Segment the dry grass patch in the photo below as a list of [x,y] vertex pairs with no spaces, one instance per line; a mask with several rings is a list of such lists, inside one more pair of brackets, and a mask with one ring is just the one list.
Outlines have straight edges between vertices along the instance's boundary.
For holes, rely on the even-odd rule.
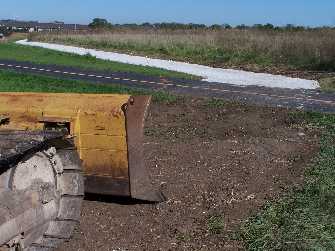
[[323,89],[329,91],[334,91],[335,89],[335,77],[330,77],[328,78],[324,78],[319,81],[322,88]]
[[69,44],[92,48],[132,53],[143,55],[191,62],[215,66],[257,65],[262,67],[277,66],[289,69],[316,70],[333,71],[335,67],[335,30],[325,28],[301,31],[277,30],[259,30],[255,29],[245,30],[232,29],[228,30],[209,30],[205,29],[191,30],[135,29],[119,29],[101,32],[49,33],[32,34],[29,39],[33,40]]

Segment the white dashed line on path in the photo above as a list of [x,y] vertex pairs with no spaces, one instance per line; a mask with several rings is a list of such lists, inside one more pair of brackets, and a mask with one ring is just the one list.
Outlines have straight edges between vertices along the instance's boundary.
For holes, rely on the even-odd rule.
[[293,99],[291,100],[307,101],[327,104],[328,105],[335,105],[335,102],[328,100],[324,100],[316,99],[308,97],[307,98],[301,97],[290,96],[286,96],[271,94],[253,92],[245,91],[241,91],[222,89],[213,88],[197,86],[191,86],[178,84],[166,83],[156,82],[152,81],[140,80],[125,78],[114,77],[97,75],[91,74],[79,73],[63,71],[39,68],[17,65],[8,64],[0,63],[0,66],[20,68],[34,70],[49,72],[60,74],[65,74],[81,76],[86,76],[101,79],[100,78],[117,80],[134,82],[152,84],[163,86],[173,86],[186,89],[185,88],[201,90],[211,91],[225,93],[235,93],[244,95],[248,95],[261,96],[275,98],[283,100],[288,100]]

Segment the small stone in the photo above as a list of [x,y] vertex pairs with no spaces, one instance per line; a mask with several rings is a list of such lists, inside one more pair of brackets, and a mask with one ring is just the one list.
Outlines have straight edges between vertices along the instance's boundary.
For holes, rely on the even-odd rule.
[[249,194],[251,195],[247,196],[247,200],[250,200],[255,199],[255,194]]

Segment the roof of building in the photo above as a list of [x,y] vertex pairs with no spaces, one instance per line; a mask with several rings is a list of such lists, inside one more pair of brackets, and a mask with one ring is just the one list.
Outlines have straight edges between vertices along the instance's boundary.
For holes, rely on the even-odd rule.
[[26,22],[26,21],[6,20],[0,20],[0,26],[12,27],[25,28],[31,28],[50,29],[65,29],[72,30],[76,29],[80,30],[89,29],[89,25],[73,24],[66,24],[58,22],[52,23],[43,23],[32,21]]

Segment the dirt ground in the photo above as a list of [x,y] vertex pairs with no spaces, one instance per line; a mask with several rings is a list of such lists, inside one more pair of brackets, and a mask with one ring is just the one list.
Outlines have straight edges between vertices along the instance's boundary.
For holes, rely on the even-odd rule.
[[287,191],[289,187],[298,186],[303,181],[303,172],[318,149],[318,133],[297,125],[288,117],[288,110],[245,106],[235,104],[217,105],[210,105],[204,100],[189,100],[177,105],[153,104],[147,122],[145,148],[146,164],[151,171],[153,184],[161,189],[169,200],[160,204],[134,204],[123,201],[115,201],[111,203],[88,200],[84,202],[81,222],[72,240],[57,251],[87,251],[97,250],[101,251],[122,250],[243,250],[243,244],[234,239],[235,233],[242,222],[255,213],[268,201],[274,200]]

